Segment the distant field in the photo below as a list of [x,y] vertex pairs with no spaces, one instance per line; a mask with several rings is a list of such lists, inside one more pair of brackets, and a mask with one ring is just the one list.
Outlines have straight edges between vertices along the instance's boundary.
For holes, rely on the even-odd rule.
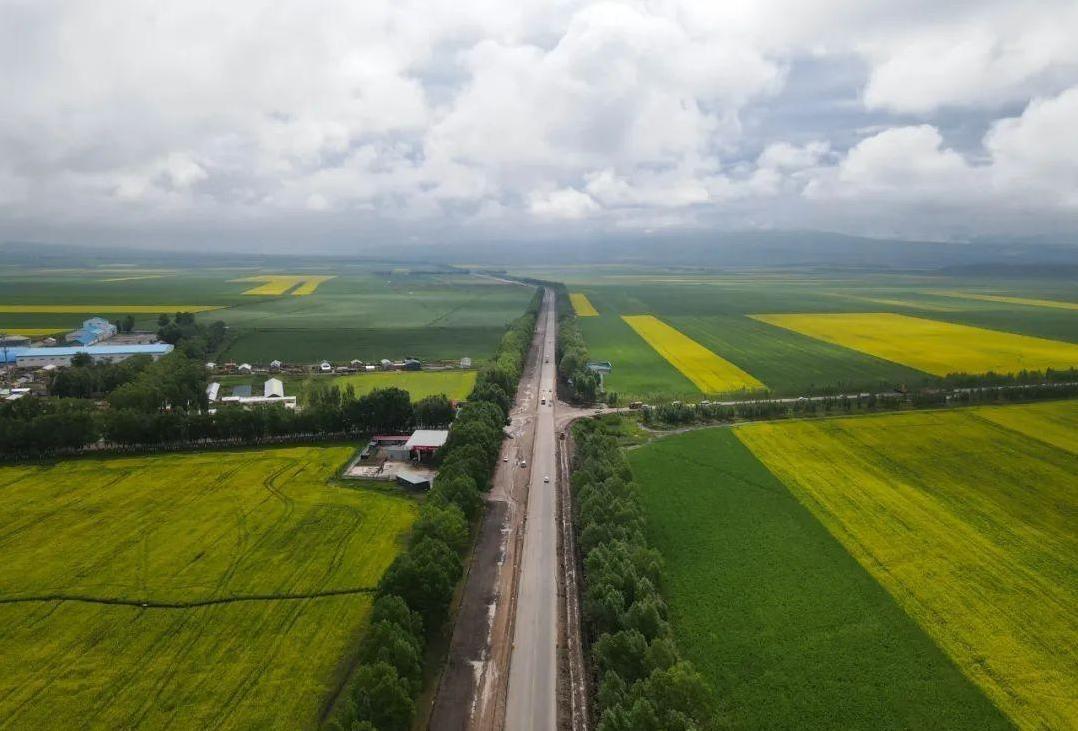
[[715,394],[743,390],[756,390],[765,388],[764,384],[732,363],[721,358],[703,346],[652,315],[625,316],[621,317],[642,338],[679,371],[695,384],[703,394]]
[[199,305],[179,304],[157,305],[140,305],[104,304],[54,305],[43,304],[31,305],[0,305],[0,313],[62,313],[62,314],[99,312],[113,314],[156,314],[163,313],[188,312],[196,313],[222,309],[221,305]]
[[843,391],[888,390],[898,384],[913,385],[925,380],[925,375],[911,368],[803,335],[740,315],[720,316],[687,316],[670,318],[671,323],[697,342],[751,373],[778,395],[798,395],[812,389],[831,387]]
[[952,658],[1020,728],[1074,728],[1078,723],[1078,703],[1074,683],[1078,670],[1078,535],[1073,528],[1078,506],[1075,478],[1078,468],[1073,438],[1078,428],[1078,400],[1059,403],[812,421],[751,424],[734,432]]
[[218,358],[237,361],[267,362],[277,358],[287,362],[313,363],[325,359],[343,363],[357,358],[369,362],[387,358],[393,359],[412,355],[425,361],[442,359],[455,360],[470,356],[478,365],[497,348],[502,329],[489,327],[425,328],[418,327],[397,329],[385,328],[335,330],[319,328],[308,330],[282,330],[268,329],[244,330]]
[[843,313],[839,314],[791,314],[753,315],[757,320],[940,376],[955,372],[980,373],[991,371],[1006,373],[1027,369],[1065,368],[1078,365],[1078,345],[892,313]]
[[64,328],[8,328],[0,327],[0,334],[15,335],[20,335],[29,337],[46,336],[63,332]]
[[[628,265],[519,268],[514,274],[565,282],[570,291],[586,296],[600,316],[581,318],[580,324],[593,359],[612,361],[615,371],[606,379],[609,389],[634,400],[655,401],[699,399],[701,390],[662,358],[639,347],[639,336],[619,321],[622,315],[651,314],[764,384],[776,395],[801,395],[808,390],[857,391],[931,382],[936,376],[903,360],[895,360],[750,319],[751,315],[795,313],[806,315],[876,313],[901,315],[1078,345],[1078,321],[1073,310],[1050,307],[1043,303],[1078,303],[1078,284],[1064,279],[1028,279],[862,271],[760,270],[714,272],[692,267],[648,267]],[[987,292],[988,298],[947,297],[944,293]]]
[[[114,320],[134,314],[136,329],[157,330],[157,316],[183,310],[200,312],[202,322],[223,321],[231,328],[228,349],[217,358],[266,363],[276,358],[306,364],[325,358],[335,360],[401,358],[411,354],[426,360],[469,357],[479,363],[492,354],[507,323],[524,313],[534,289],[449,270],[414,273],[396,268],[365,265],[342,265],[331,275],[298,269],[286,275],[264,275],[254,267],[169,270],[117,267],[25,270],[0,267],[0,320],[8,329],[71,331],[88,317],[98,315]],[[259,289],[244,279],[275,277],[258,297],[244,293]]]
[[[79,728],[318,728],[318,715],[366,623],[371,601],[369,593],[397,552],[417,512],[412,501],[391,495],[333,486],[326,482],[354,451],[351,447],[297,447],[199,454],[62,461],[50,466],[0,467],[0,550],[5,558],[0,587],[0,727],[24,729]],[[180,609],[157,605],[214,601],[223,602]]]
[[1072,310],[1078,310],[1078,303],[1055,300],[1037,299],[1009,296],[950,291],[938,291],[933,293],[941,296],[1011,304]]
[[627,453],[646,506],[649,540],[664,556],[671,621],[681,648],[714,688],[719,728],[950,729],[1009,729],[1001,714],[874,579],[736,438],[730,429],[708,429],[665,438]]
[[241,293],[247,296],[276,296],[283,295],[296,288],[291,293],[297,296],[303,296],[313,294],[321,284],[333,278],[333,275],[258,275],[239,279],[231,281],[248,283],[262,282],[258,285]]
[[573,309],[576,315],[580,317],[589,317],[598,316],[598,312],[584,293],[570,293],[570,298]]
[[101,280],[103,282],[122,282],[149,279],[155,279],[169,276],[166,274],[143,274],[141,275],[136,275],[117,277],[106,278]]
[[411,372],[403,371],[379,372],[342,376],[333,379],[333,384],[343,388],[347,385],[352,386],[357,396],[365,394],[377,388],[397,387],[408,391],[413,401],[429,396],[443,394],[453,400],[463,400],[470,394],[475,382],[478,371],[469,370],[465,371],[427,371]]

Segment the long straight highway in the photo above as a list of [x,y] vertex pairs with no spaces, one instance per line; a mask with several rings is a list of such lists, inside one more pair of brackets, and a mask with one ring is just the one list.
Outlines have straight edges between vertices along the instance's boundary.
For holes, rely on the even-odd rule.
[[557,677],[558,605],[557,579],[558,565],[558,527],[557,522],[555,406],[555,352],[556,322],[552,296],[548,290],[543,316],[545,320],[540,356],[539,391],[531,464],[524,537],[518,585],[505,721],[505,728],[515,731],[554,731],[558,721],[556,702]]

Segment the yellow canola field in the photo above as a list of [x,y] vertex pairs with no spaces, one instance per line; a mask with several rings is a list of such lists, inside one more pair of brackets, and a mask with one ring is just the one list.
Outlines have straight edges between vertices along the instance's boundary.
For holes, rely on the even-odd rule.
[[48,335],[65,332],[70,328],[61,327],[43,328],[6,328],[0,327],[0,334],[11,335],[19,335],[29,337],[34,337]]
[[956,372],[977,373],[992,371],[1000,373],[1078,366],[1078,345],[1046,339],[891,313],[838,313],[834,314],[795,314],[751,315],[754,319],[933,374],[941,376]]
[[894,298],[870,297],[840,293],[831,293],[831,296],[840,297],[840,298],[890,306],[936,312],[946,312],[961,311],[961,307],[936,305]]
[[930,294],[946,297],[993,302],[1070,310],[1078,310],[1078,303],[1055,300],[1036,299],[997,295],[979,294],[956,291],[934,291]]
[[570,298],[572,306],[576,315],[580,317],[585,317],[598,316],[599,314],[586,295],[582,293],[570,293]]
[[100,280],[107,283],[151,279],[161,278],[169,275],[161,274],[143,274],[141,275],[134,275],[130,276],[114,277]]
[[287,293],[294,288],[298,288],[291,294],[299,296],[313,294],[321,284],[335,276],[331,275],[259,275],[233,280],[233,282],[262,282],[259,286],[244,291],[242,295],[261,296],[279,296]]
[[1078,454],[1078,401],[1069,401],[1032,404],[1009,408],[991,407],[976,407],[970,410],[977,417],[1074,454]]
[[762,382],[655,317],[650,315],[622,316],[622,319],[657,352],[698,387],[704,394],[716,394],[741,390],[754,390],[767,388]]
[[183,312],[190,312],[195,313],[222,309],[222,306],[193,305],[180,304],[156,305],[89,304],[67,305],[0,305],[0,313],[78,314],[83,313],[136,314],[149,314]]
[[734,432],[904,608],[957,664],[1019,728],[1078,728],[1078,695],[1073,684],[1078,674],[1078,537],[1073,524],[1078,511],[1077,456],[990,421],[1014,423],[1078,419],[1078,400],[1035,407],[998,406],[988,421],[985,409],[745,425]]

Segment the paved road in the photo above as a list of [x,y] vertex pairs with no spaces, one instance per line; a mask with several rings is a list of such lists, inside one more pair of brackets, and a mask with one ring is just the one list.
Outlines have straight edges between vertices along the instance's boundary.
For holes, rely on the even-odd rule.
[[557,547],[558,535],[556,483],[557,479],[555,422],[555,350],[556,322],[554,308],[550,302],[544,311],[545,327],[540,328],[543,340],[540,350],[539,389],[540,402],[537,406],[523,547],[518,584],[514,630],[505,721],[505,728],[515,731],[537,730],[553,731],[557,725],[556,690],[557,681],[558,599],[557,587],[558,557]]
[[487,509],[481,527],[454,628],[447,667],[439,687],[429,720],[431,731],[501,731],[506,728],[505,717],[517,597],[515,589],[520,577],[526,514],[532,470],[535,424],[540,413],[539,407],[548,328],[554,321],[546,312],[554,306],[554,297],[547,292],[510,415],[509,437],[503,444],[502,456],[492,480],[492,488],[487,497]]

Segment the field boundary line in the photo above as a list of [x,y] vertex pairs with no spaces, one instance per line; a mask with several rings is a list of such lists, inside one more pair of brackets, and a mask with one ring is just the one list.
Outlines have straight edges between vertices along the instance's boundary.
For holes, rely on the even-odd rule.
[[186,609],[245,602],[265,601],[300,600],[374,593],[377,587],[356,587],[314,592],[240,595],[189,601],[164,601],[145,599],[129,599],[117,597],[95,597],[87,595],[69,594],[49,594],[20,597],[0,597],[0,605],[27,603],[43,603],[61,601],[158,609]]

